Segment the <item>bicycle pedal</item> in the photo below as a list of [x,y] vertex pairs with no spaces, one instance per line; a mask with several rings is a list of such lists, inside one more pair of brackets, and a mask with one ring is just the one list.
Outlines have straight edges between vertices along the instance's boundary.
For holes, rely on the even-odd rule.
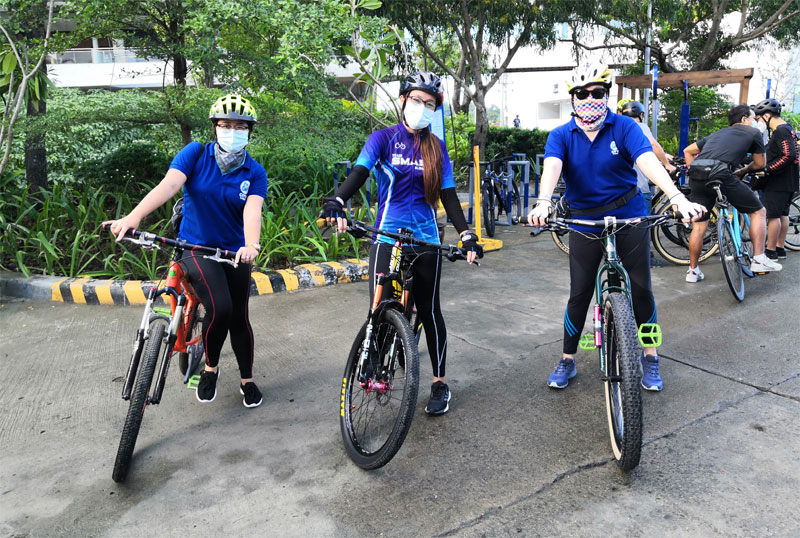
[[191,390],[196,390],[200,380],[201,376],[199,375],[194,375],[188,380],[187,384],[187,388]]
[[597,348],[595,344],[595,337],[593,333],[588,333],[583,335],[579,341],[579,345],[580,349],[587,350],[593,350]]
[[659,324],[655,323],[645,323],[640,325],[638,332],[638,338],[642,347],[659,347],[662,343],[662,332]]

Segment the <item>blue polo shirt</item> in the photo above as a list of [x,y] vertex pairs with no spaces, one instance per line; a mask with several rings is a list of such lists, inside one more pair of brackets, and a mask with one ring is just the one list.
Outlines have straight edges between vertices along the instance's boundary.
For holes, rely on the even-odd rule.
[[[410,229],[418,239],[439,244],[439,239],[435,208],[431,207],[425,200],[423,169],[423,162],[418,151],[414,151],[414,136],[401,124],[371,133],[355,164],[363,166],[369,170],[374,169],[377,182],[378,198],[378,208],[376,228],[396,233],[399,228]],[[435,136],[440,145],[442,156],[442,189],[455,187],[451,165],[445,143]],[[389,243],[394,243],[393,239],[378,235],[377,241]]]
[[[566,187],[565,195],[571,207],[577,209],[587,209],[606,205],[620,198],[638,184],[634,163],[639,156],[653,149],[637,123],[627,116],[615,114],[609,110],[607,116],[594,141],[590,140],[575,122],[574,118],[550,132],[545,147],[545,157],[558,157],[563,163],[562,173]],[[603,214],[581,216],[582,219],[593,220],[608,216],[631,218],[647,215],[646,203],[640,192],[624,206]],[[582,227],[581,231],[598,231]]]
[[214,150],[215,143],[207,143],[203,152],[203,145],[198,142],[192,142],[183,148],[174,158],[170,167],[181,171],[188,177],[184,185],[184,198],[183,215],[178,238],[196,244],[235,251],[245,245],[243,215],[243,210],[248,196],[254,195],[265,198],[267,193],[267,176],[264,168],[247,154],[243,165],[238,169],[225,175],[222,174],[216,161]]

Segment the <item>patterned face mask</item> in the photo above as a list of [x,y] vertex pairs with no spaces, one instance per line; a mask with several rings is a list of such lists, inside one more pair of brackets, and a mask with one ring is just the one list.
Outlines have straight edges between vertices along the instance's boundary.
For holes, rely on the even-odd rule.
[[608,97],[607,95],[602,98],[597,99],[590,95],[585,99],[579,99],[573,95],[572,101],[576,123],[584,130],[591,131],[598,130],[602,125],[608,110]]

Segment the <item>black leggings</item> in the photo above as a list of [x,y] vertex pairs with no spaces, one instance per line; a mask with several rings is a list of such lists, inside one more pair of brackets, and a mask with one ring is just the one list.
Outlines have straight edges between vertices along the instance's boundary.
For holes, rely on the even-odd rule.
[[[432,366],[434,377],[445,377],[447,338],[447,332],[441,312],[439,295],[441,268],[441,257],[436,249],[429,247],[404,247],[404,253],[413,252],[417,254],[414,259],[414,274],[412,296],[420,319],[424,328]],[[392,244],[378,242],[373,244],[370,250],[369,266],[370,288],[370,303],[374,294],[376,273],[388,273]],[[385,298],[390,295],[391,289],[387,287],[384,291]]]
[[[573,230],[569,235],[570,287],[570,295],[564,319],[563,354],[573,354],[577,351],[588,308],[595,294],[595,285],[597,270],[603,257],[603,242],[599,239],[590,239]],[[617,251],[624,267],[629,274],[633,306],[637,325],[644,323],[657,323],[657,312],[651,285],[649,233],[646,227],[628,227],[616,233]]]
[[189,275],[190,282],[206,310],[202,330],[207,364],[212,367],[217,367],[222,348],[226,337],[230,332],[232,346],[239,368],[242,380],[252,378],[254,340],[248,312],[250,284],[252,265],[239,262],[237,269],[230,265],[210,260],[191,252],[183,261],[183,267]]

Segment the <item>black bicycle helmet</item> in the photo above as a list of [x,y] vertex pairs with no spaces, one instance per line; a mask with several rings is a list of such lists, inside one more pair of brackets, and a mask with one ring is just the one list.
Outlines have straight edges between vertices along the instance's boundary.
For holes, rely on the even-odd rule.
[[411,74],[404,78],[401,84],[399,95],[403,96],[414,90],[419,90],[428,93],[436,98],[436,104],[437,108],[443,104],[443,84],[440,78],[435,74],[431,72],[420,72]]
[[769,98],[762,101],[756,104],[753,108],[755,115],[760,116],[766,113],[770,113],[779,117],[782,109],[780,102],[775,99]]
[[628,116],[632,118],[638,118],[642,116],[645,112],[644,106],[641,102],[637,101],[628,101],[621,106],[618,113]]

